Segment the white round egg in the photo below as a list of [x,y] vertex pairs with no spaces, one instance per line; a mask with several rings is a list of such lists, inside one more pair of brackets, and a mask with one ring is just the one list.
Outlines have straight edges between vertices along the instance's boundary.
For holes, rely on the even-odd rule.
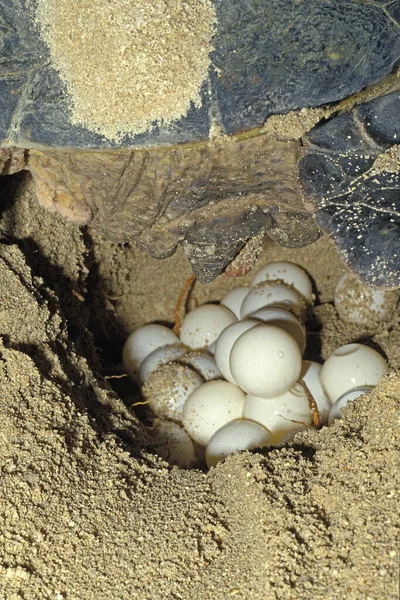
[[382,356],[375,350],[367,346],[356,343],[342,346],[333,352],[324,363],[321,370],[320,377],[323,388],[332,403],[345,393],[356,387],[367,386],[375,386],[387,371],[388,367],[386,362]]
[[151,436],[152,442],[155,447],[157,453],[168,463],[184,469],[190,468],[195,460],[195,451],[193,442],[185,430],[178,424],[170,421],[157,419],[151,429]]
[[172,330],[162,325],[156,324],[147,324],[133,331],[126,340],[123,350],[122,358],[124,367],[129,376],[133,379],[135,379],[140,366],[144,359],[156,349],[163,346],[170,345],[179,344],[179,340]]
[[206,446],[214,433],[224,425],[230,421],[242,417],[245,395],[243,391],[231,383],[224,381],[213,381],[205,383],[191,394],[184,405],[182,423],[186,430],[194,441],[202,445]]
[[241,319],[245,318],[264,307],[273,305],[299,312],[303,310],[303,303],[299,293],[295,290],[283,284],[266,282],[252,288],[244,299],[241,308]]
[[184,404],[191,393],[202,385],[203,381],[200,376],[187,366],[174,362],[163,365],[159,367],[149,375],[142,389],[142,395],[144,400],[148,405],[154,414],[159,417],[174,420],[181,421]]
[[205,304],[198,307],[186,315],[182,321],[180,333],[181,342],[191,349],[201,349],[210,346],[218,337],[225,328],[237,320],[233,313],[226,307],[214,304]]
[[237,385],[250,394],[267,398],[272,398],[282,394],[291,388],[297,380],[301,371],[301,355],[299,347],[291,335],[277,327],[266,325],[257,325],[244,333],[237,339],[232,348],[229,363],[232,376]]
[[316,362],[310,361],[302,361],[302,367],[300,376],[300,380],[304,381],[309,391],[316,402],[321,423],[325,423],[328,417],[329,412],[331,408],[331,402],[324,391],[321,383],[320,376],[322,365]]
[[372,288],[363,283],[354,275],[350,273],[346,273],[341,276],[336,286],[334,297],[335,306],[341,318],[350,322],[362,325],[367,325],[386,320],[392,316],[396,308],[399,298],[399,294],[398,290],[385,290]]
[[221,373],[215,361],[214,357],[199,351],[195,351],[193,352],[189,352],[182,357],[179,361],[181,364],[185,364],[191,368],[202,377],[203,381],[209,381],[221,378]]
[[301,354],[304,353],[306,346],[306,330],[304,326],[296,316],[288,310],[279,307],[271,306],[266,306],[249,315],[249,319],[254,320],[281,328],[293,337],[298,344]]
[[235,315],[237,319],[240,319],[240,311],[242,303],[244,299],[248,293],[250,288],[246,286],[242,286],[234,289],[225,295],[220,304],[228,308]]
[[247,395],[244,406],[243,417],[257,422],[268,430],[272,437],[273,445],[278,444],[286,436],[289,431],[310,427],[312,423],[312,417],[307,396],[304,390],[300,384],[295,384],[292,388],[276,398],[262,398],[252,395]]
[[342,418],[342,412],[349,402],[351,402],[355,400],[361,396],[371,391],[374,388],[365,386],[355,388],[347,392],[337,399],[335,403],[331,407],[328,418],[328,424],[331,425],[333,421]]
[[146,381],[151,372],[155,371],[160,366],[179,359],[185,355],[186,351],[183,346],[177,345],[169,345],[158,348],[149,354],[142,362],[140,366],[138,380],[141,385]]
[[217,340],[214,353],[216,363],[224,378],[231,383],[236,383],[231,373],[229,361],[230,361],[230,355],[232,347],[238,338],[246,331],[260,324],[256,321],[244,320],[243,321],[239,321],[230,325],[222,332]]
[[255,422],[243,419],[239,419],[228,423],[214,433],[207,446],[206,451],[206,460],[208,467],[214,466],[219,462],[224,460],[228,455],[241,450],[248,450],[265,447],[271,445],[271,434],[263,427]]
[[251,285],[253,287],[262,282],[267,281],[272,281],[281,280],[286,284],[292,286],[303,297],[310,302],[312,301],[312,287],[310,279],[304,269],[293,263],[284,261],[270,263],[259,269],[252,280]]

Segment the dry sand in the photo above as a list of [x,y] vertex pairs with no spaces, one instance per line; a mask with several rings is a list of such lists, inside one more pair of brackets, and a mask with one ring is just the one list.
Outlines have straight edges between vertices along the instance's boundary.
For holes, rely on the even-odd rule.
[[[104,377],[118,371],[121,346],[128,329],[149,320],[172,321],[175,299],[190,271],[180,253],[164,262],[154,261],[130,246],[116,246],[37,207],[28,175],[2,179],[0,269],[0,467],[0,598],[6,600],[135,600],[193,599],[306,600],[399,600],[399,571],[400,321],[398,312],[387,326],[364,329],[341,322],[331,302],[334,285],[343,269],[328,238],[303,250],[283,250],[267,244],[258,263],[284,256],[306,267],[314,280],[318,306],[309,326],[311,343],[308,356],[325,358],[335,346],[353,340],[367,340],[386,353],[392,370],[374,392],[349,406],[342,421],[321,431],[302,433],[286,448],[236,455],[209,472],[173,469],[150,451],[145,428],[125,404],[132,393],[126,381]],[[197,302],[217,298],[239,282],[224,276],[211,285],[194,288]],[[115,384],[120,396],[109,385]]]
[[119,140],[126,134],[136,134],[144,132],[156,123],[165,125],[186,115],[191,103],[199,107],[202,102],[200,91],[207,77],[210,64],[211,40],[214,33],[215,10],[209,0],[121,0],[111,2],[107,0],[38,0],[35,18],[43,37],[48,46],[53,65],[59,73],[70,96],[71,122],[97,132],[112,140]]

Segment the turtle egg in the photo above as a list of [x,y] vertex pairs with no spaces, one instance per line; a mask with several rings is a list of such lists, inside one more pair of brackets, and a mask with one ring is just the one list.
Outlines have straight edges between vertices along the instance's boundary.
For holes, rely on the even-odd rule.
[[179,344],[179,339],[170,329],[162,325],[156,324],[147,324],[133,331],[126,340],[123,350],[122,358],[124,367],[129,376],[133,379],[135,379],[140,366],[144,359],[155,350],[160,347],[168,345]]
[[329,412],[328,423],[330,426],[334,420],[342,418],[342,412],[349,402],[353,401],[372,390],[373,387],[364,386],[355,388],[347,392],[337,399],[335,403],[331,407]]
[[239,321],[228,326],[220,335],[216,343],[215,350],[215,359],[220,371],[225,379],[232,383],[236,383],[232,376],[229,364],[231,349],[238,338],[246,331],[258,325],[257,321],[243,320],[244,321]]
[[283,284],[266,282],[260,284],[256,287],[251,288],[249,292],[243,301],[241,308],[241,319],[247,317],[261,308],[272,305],[290,309],[297,309],[298,312],[304,307],[300,296],[298,292]]
[[201,376],[204,381],[210,381],[221,377],[221,373],[216,363],[215,359],[211,356],[207,354],[197,351],[199,352],[190,352],[184,355],[179,361],[182,364],[184,364],[190,367],[197,373]]
[[228,423],[214,433],[207,446],[206,451],[206,460],[208,467],[214,466],[219,462],[224,460],[228,455],[240,450],[248,450],[256,448],[260,448],[271,445],[271,437],[269,432],[259,424],[249,420],[239,419]]
[[281,328],[293,337],[298,344],[301,354],[304,353],[306,345],[306,329],[300,321],[294,314],[287,310],[279,307],[271,306],[267,306],[258,310],[250,315],[249,318],[253,320],[254,319],[263,323]]
[[182,423],[186,430],[194,441],[202,445],[206,446],[215,432],[230,421],[242,417],[245,395],[243,391],[231,383],[224,381],[212,381],[205,383],[191,394],[184,405]]
[[312,287],[310,279],[306,272],[300,267],[290,262],[280,261],[282,262],[273,262],[266,265],[259,270],[258,270],[251,283],[252,288],[253,287],[262,282],[267,281],[281,280],[286,284],[292,286],[303,297],[310,302],[312,301]]
[[248,287],[239,287],[234,289],[224,296],[220,304],[230,309],[237,318],[238,320],[240,317],[240,311],[242,303],[244,299],[248,293],[250,288]]
[[170,421],[157,419],[154,424],[151,430],[151,436],[152,442],[155,447],[157,453],[167,462],[172,465],[175,465],[181,468],[190,468],[195,459],[195,454],[194,445],[191,439],[184,429],[179,425]]
[[243,390],[252,395],[270,398],[280,395],[292,387],[299,377],[301,370],[301,354],[298,346],[292,336],[278,327],[260,324],[250,329],[241,335],[233,345],[230,356],[230,368],[233,379]]
[[198,388],[202,385],[203,381],[200,376],[187,366],[176,363],[170,363],[161,366],[150,374],[142,389],[142,394],[144,399],[148,404],[154,414],[159,417],[180,421],[182,417],[183,406],[186,400],[194,390]]
[[356,343],[342,346],[333,352],[323,364],[320,375],[322,385],[327,395],[332,403],[345,393],[356,387],[365,386],[376,386],[381,378],[388,370],[387,363],[379,353],[370,347]]
[[172,362],[184,356],[186,352],[183,346],[175,345],[170,345],[158,348],[149,354],[142,362],[140,366],[138,379],[141,386],[146,381],[151,372],[155,371],[160,365]]
[[322,366],[321,364],[311,361],[303,361],[300,377],[300,380],[304,381],[309,391],[313,397],[317,405],[319,415],[322,423],[326,422],[331,406],[331,402],[325,393],[322,387],[320,377]]
[[211,345],[226,327],[237,320],[233,313],[227,308],[223,306],[212,304],[205,304],[198,307],[186,315],[183,320],[181,326],[180,336],[182,343],[192,349],[200,349]]
[[336,285],[334,299],[335,306],[341,318],[350,322],[362,325],[366,325],[383,321],[391,317],[396,308],[399,298],[399,294],[397,290],[383,290],[371,288],[363,283],[351,273],[345,273],[341,277]]
[[244,406],[243,417],[255,421],[267,429],[271,433],[273,444],[277,444],[286,436],[289,431],[300,429],[311,426],[312,421],[312,417],[306,393],[300,384],[295,384],[292,388],[276,398],[262,398],[252,395],[247,395]]
[[216,344],[216,339],[211,345],[206,348],[207,352],[212,356],[214,356]]

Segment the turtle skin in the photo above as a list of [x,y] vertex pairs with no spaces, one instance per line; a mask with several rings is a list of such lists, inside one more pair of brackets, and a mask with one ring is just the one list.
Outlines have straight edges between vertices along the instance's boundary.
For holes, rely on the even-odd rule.
[[[248,240],[264,232],[279,244],[295,247],[308,244],[319,238],[320,228],[330,230],[325,222],[320,193],[307,186],[304,140],[282,140],[262,130],[269,117],[308,107],[329,106],[352,95],[384,79],[398,64],[400,57],[400,1],[335,0],[214,0],[217,22],[209,73],[199,93],[203,102],[169,125],[155,123],[143,134],[123,137],[118,143],[70,122],[68,95],[58,73],[54,70],[49,53],[31,19],[36,0],[0,0],[0,42],[4,50],[0,62],[0,145],[0,166],[6,174],[25,167],[32,173],[39,202],[51,210],[56,210],[77,224],[91,224],[116,241],[132,241],[159,259],[170,255],[182,243],[196,276],[203,282],[211,281],[228,266]],[[364,278],[367,270],[359,261],[349,259],[351,239],[336,238],[343,256]]]
[[305,193],[314,203],[316,220],[321,229],[332,236],[344,261],[369,285],[377,287],[400,288],[400,92],[396,91],[356,107],[349,113],[341,114],[314,128],[304,139],[307,154],[299,161],[299,173]]
[[271,140],[266,135],[252,138],[240,140],[229,138],[221,143],[188,145],[150,151],[122,151],[115,153],[94,152],[66,153],[31,150],[29,154],[29,168],[34,179],[37,197],[41,204],[50,210],[56,211],[78,224],[90,223],[113,241],[133,241],[152,256],[161,259],[172,255],[181,243],[198,279],[205,283],[210,282],[225,269],[247,241],[262,232],[279,242],[291,246],[302,246],[313,242],[321,235],[311,213],[305,209],[301,190],[298,185],[297,164],[301,154],[300,143]]

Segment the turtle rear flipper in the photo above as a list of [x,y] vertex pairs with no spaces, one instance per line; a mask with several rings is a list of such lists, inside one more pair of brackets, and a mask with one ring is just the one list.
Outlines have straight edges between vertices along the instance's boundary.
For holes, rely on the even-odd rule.
[[344,261],[370,286],[393,288],[400,287],[400,146],[400,92],[397,91],[361,105],[351,112],[337,116],[314,128],[305,138],[306,154],[299,162],[300,179],[307,196],[312,200],[316,209],[316,221],[323,231],[331,234]]

